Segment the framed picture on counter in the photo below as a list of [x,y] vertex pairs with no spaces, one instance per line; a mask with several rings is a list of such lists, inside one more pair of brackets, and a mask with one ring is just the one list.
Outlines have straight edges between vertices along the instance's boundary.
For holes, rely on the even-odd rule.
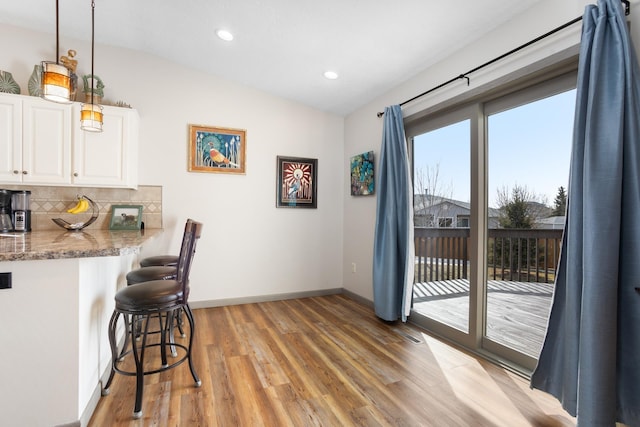
[[142,214],[143,205],[112,205],[111,210],[111,216],[109,230],[141,230]]

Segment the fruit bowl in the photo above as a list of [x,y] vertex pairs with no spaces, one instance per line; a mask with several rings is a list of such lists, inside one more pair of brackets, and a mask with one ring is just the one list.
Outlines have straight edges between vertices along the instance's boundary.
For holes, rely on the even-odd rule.
[[75,207],[66,211],[73,214],[83,213],[91,207],[92,213],[91,218],[84,222],[70,223],[61,218],[52,218],[52,221],[64,229],[71,231],[79,231],[85,228],[94,222],[98,217],[99,213],[99,209],[95,202],[85,195],[79,196]]

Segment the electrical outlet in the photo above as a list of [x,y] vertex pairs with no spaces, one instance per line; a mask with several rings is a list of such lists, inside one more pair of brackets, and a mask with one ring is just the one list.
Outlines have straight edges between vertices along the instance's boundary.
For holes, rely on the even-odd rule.
[[356,273],[356,263],[354,262],[352,262],[352,273]]
[[0,273],[0,289],[8,289],[12,288],[12,274],[11,272],[7,272],[5,273]]

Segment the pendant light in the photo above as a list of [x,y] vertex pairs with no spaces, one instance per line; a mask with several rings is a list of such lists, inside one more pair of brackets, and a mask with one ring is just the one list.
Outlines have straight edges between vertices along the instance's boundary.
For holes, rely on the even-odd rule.
[[59,63],[59,25],[58,0],[56,0],[56,62],[44,61],[41,62],[42,68],[42,76],[41,80],[42,88],[42,98],[59,103],[70,103],[71,81],[70,76],[71,72],[66,66]]
[[102,106],[94,102],[94,45],[95,9],[95,1],[91,0],[92,16],[91,57],[91,81],[90,104],[84,103],[81,108],[81,129],[91,132],[102,132],[103,119]]

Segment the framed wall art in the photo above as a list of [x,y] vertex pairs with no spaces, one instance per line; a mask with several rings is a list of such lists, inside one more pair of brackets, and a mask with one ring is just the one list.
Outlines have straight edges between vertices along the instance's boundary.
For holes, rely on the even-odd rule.
[[311,208],[317,208],[317,159],[293,157],[277,156],[277,173],[276,194],[277,196],[276,207]]
[[227,173],[245,174],[246,144],[246,130],[215,127],[199,125],[189,125],[189,172],[198,172]]
[[143,205],[112,205],[111,210],[111,218],[109,228],[111,230],[141,230],[142,216]]
[[351,157],[350,161],[351,179],[351,195],[354,196],[374,195],[375,184],[374,177],[374,154],[373,150],[368,152]]

